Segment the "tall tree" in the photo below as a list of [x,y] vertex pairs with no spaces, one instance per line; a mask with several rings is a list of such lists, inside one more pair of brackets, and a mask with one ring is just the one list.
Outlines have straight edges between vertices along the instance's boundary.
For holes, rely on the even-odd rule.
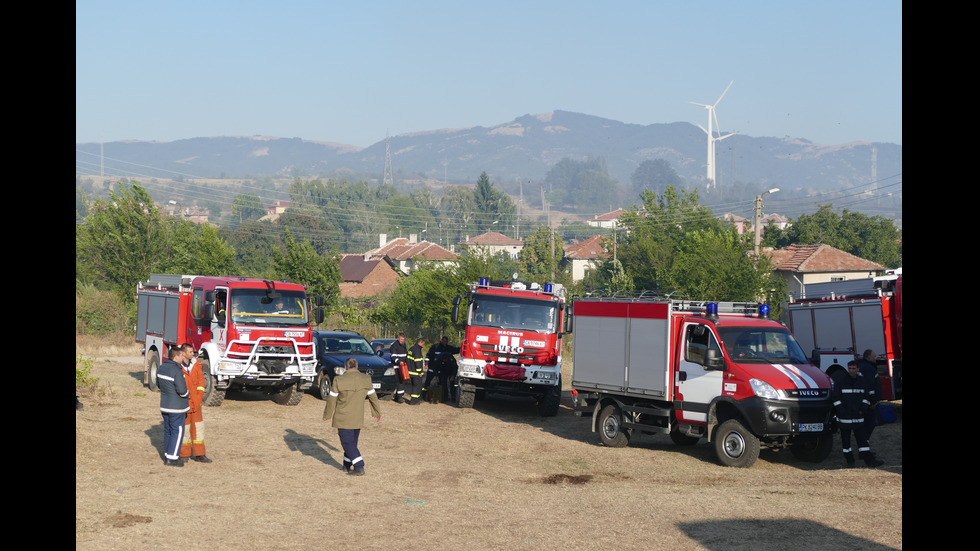
[[566,284],[570,283],[570,276],[565,273],[563,264],[564,252],[560,234],[547,226],[541,225],[525,240],[524,245],[518,254],[519,276],[520,280],[534,281],[540,283],[550,282]]
[[285,279],[305,286],[309,296],[322,295],[329,304],[333,304],[339,296],[340,271],[337,256],[325,257],[318,255],[312,245],[307,241],[296,242],[287,228],[284,239],[284,250],[274,250],[273,254],[274,262],[274,270],[277,279]]
[[131,185],[120,185],[116,191],[110,191],[107,199],[94,201],[83,224],[76,226],[76,271],[85,273],[100,287],[115,291],[128,300],[132,300],[137,282],[145,279],[157,268],[167,247],[167,232],[160,211],[147,191],[136,182]]
[[669,185],[677,189],[683,188],[683,181],[672,167],[669,162],[661,158],[653,160],[645,160],[636,168],[631,177],[632,189],[635,197],[642,197],[643,190],[648,190],[657,195],[662,194]]

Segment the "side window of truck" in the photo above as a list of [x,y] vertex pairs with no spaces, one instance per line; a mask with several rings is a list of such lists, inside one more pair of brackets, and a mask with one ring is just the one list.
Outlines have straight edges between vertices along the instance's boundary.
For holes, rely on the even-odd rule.
[[192,312],[192,317],[197,319],[202,317],[202,307],[203,303],[204,293],[203,289],[195,288],[193,294],[192,304],[191,308]]
[[711,331],[705,325],[695,324],[687,326],[685,338],[685,360],[702,365],[706,365],[707,361],[707,350],[714,350],[720,352],[720,348]]

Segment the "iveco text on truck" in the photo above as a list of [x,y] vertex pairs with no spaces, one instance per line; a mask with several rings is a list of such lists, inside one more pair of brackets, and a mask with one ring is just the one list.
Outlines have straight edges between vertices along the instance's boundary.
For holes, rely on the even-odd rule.
[[[144,344],[144,383],[156,391],[156,371],[169,348],[188,342],[194,346],[206,376],[205,405],[219,406],[228,390],[256,390],[272,396],[275,402],[285,405],[297,405],[306,389],[312,386],[316,372],[316,360],[311,329],[311,310],[304,286],[292,283],[241,277],[213,277],[190,275],[152,274],[148,281],[139,283],[137,290],[137,341]],[[322,320],[322,308],[315,308],[317,321]]]
[[490,393],[537,397],[540,416],[554,416],[558,412],[561,388],[561,342],[568,318],[564,288],[560,285],[517,282],[493,283],[482,277],[466,295],[455,296],[453,303],[452,321],[459,323],[459,307],[464,297],[468,299],[468,307],[464,314],[465,331],[458,362],[458,405],[465,408],[472,407],[478,394]]
[[693,445],[703,437],[712,442],[720,464],[748,468],[757,460],[761,447],[776,449],[789,448],[798,459],[817,462],[826,458],[832,450],[830,379],[810,363],[786,326],[767,318],[768,306],[745,303],[707,303],[655,298],[582,298],[574,302],[576,333],[572,371],[572,392],[576,413],[592,412],[592,431],[598,431],[601,443],[613,447],[626,446],[634,433],[667,434],[676,444]]

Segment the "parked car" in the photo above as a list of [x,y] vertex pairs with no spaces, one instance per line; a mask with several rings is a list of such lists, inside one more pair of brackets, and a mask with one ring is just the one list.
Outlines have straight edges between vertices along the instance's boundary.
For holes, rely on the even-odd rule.
[[317,362],[316,389],[321,399],[326,399],[334,377],[343,373],[346,360],[352,357],[357,359],[360,371],[371,376],[377,395],[382,396],[393,393],[396,385],[395,373],[387,361],[377,355],[366,338],[356,333],[336,331],[313,331]]
[[389,349],[392,343],[396,342],[397,339],[393,338],[379,338],[371,341],[371,347],[376,351],[379,344],[382,348],[382,353],[377,355],[383,358],[386,362],[390,364],[390,354]]

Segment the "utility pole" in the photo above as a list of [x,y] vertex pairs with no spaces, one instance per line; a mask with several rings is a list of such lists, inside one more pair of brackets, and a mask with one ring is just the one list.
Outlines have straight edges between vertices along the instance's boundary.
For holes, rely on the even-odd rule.
[[760,252],[761,236],[762,199],[765,194],[772,193],[779,191],[779,188],[772,188],[756,196],[755,201],[754,230],[754,254],[757,261],[759,257]]

